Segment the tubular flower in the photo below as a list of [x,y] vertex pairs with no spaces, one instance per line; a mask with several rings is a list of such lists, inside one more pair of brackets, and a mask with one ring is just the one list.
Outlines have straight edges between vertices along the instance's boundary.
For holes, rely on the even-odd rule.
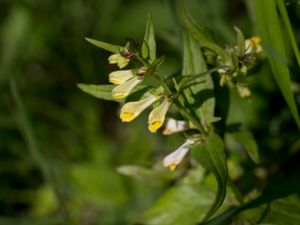
[[153,133],[155,133],[163,124],[164,123],[166,114],[169,108],[172,103],[167,99],[165,99],[159,106],[151,111],[149,115],[148,122],[148,129]]
[[134,77],[134,75],[132,71],[133,70],[122,70],[118,71],[115,71],[110,73],[109,76],[109,81],[110,83],[118,85],[123,83]]
[[156,101],[158,100],[158,97],[151,94],[148,94],[150,95],[138,101],[130,102],[125,104],[121,109],[120,117],[123,123],[124,122],[129,122],[136,118],[139,114]]
[[117,66],[121,69],[128,65],[128,64],[133,56],[133,54],[129,52],[126,52],[122,53],[116,53],[108,57],[109,64],[117,64]]
[[188,128],[189,130],[189,125],[186,121],[182,120],[176,120],[172,118],[168,118],[165,124],[165,128],[163,132],[163,135],[171,135],[171,134],[187,130]]
[[187,140],[186,140],[184,144],[183,144],[177,149],[173,152],[166,156],[163,161],[163,165],[166,167],[170,167],[169,168],[172,172],[182,160],[189,150],[189,145],[193,144],[195,142],[189,139]]
[[253,37],[249,39],[246,39],[245,42],[245,48],[246,54],[256,53],[257,54],[261,52],[262,50],[261,42],[261,38],[257,36]]
[[143,81],[137,77],[134,77],[129,80],[117,86],[112,90],[112,94],[113,98],[118,99],[122,99],[128,96],[132,89],[141,82]]

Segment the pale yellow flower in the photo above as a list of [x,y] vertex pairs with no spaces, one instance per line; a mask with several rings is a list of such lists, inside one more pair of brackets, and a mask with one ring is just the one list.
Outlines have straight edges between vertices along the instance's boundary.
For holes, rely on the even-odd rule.
[[138,115],[148,107],[158,100],[158,97],[153,95],[149,93],[150,94],[146,97],[138,101],[130,102],[126,103],[121,109],[120,117],[123,122],[129,122],[136,118]]
[[165,99],[159,106],[151,111],[149,115],[148,122],[148,129],[153,133],[157,131],[163,124],[164,123],[166,114],[169,108],[172,103],[167,99]]
[[262,51],[261,40],[261,38],[257,36],[255,36],[253,37],[245,40],[245,54],[249,54],[254,53],[258,54],[259,53]]
[[129,80],[117,86],[112,90],[112,94],[113,98],[118,99],[122,99],[126,97],[127,97],[134,87],[139,84],[142,80],[135,76]]
[[110,73],[109,76],[109,82],[117,85],[121,84],[125,82],[134,77],[134,75],[132,71],[133,70],[118,70],[120,71],[115,71]]
[[238,84],[237,87],[238,92],[241,97],[244,98],[249,98],[251,96],[251,92],[249,88],[245,86],[241,85]]
[[169,168],[172,172],[183,159],[189,150],[189,146],[195,142],[189,139],[187,140],[186,140],[184,144],[183,144],[177,149],[173,152],[166,156],[163,161],[163,165],[166,167],[170,167]]
[[108,57],[109,64],[117,64],[120,69],[121,69],[128,65],[128,64],[130,60],[130,58],[126,58],[126,57],[119,53],[116,53]]

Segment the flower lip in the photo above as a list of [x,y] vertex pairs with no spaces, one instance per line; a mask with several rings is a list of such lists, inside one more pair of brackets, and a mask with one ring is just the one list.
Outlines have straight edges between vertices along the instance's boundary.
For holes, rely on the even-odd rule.
[[164,123],[166,114],[168,110],[172,103],[166,98],[159,106],[151,111],[149,115],[148,122],[148,129],[151,131],[149,132],[155,133],[163,124]]
[[121,69],[127,66],[130,60],[130,59],[125,57],[121,54],[120,53],[116,53],[108,57],[109,64],[117,64],[117,66]]

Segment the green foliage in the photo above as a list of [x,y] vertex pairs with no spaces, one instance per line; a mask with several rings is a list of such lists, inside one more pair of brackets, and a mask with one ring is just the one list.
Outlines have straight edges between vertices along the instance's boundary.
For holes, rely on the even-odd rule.
[[192,146],[193,158],[195,158],[204,168],[213,173],[217,181],[218,185],[217,193],[214,201],[212,205],[208,211],[203,219],[204,221],[211,217],[221,206],[225,198],[226,194],[227,181],[228,177],[227,167],[225,155],[224,150],[224,145],[222,140],[219,136],[215,134],[211,134],[203,143],[197,143]]
[[283,61],[278,59],[272,52],[284,59],[288,59],[286,42],[283,37],[283,32],[279,18],[277,10],[275,1],[265,1],[255,0],[255,10],[257,18],[258,26],[260,32],[262,37],[263,41],[265,41],[266,51],[269,47],[271,51],[267,51],[272,70],[278,85],[287,103],[296,122],[298,127],[300,128],[300,119],[297,108],[295,100],[291,88],[291,83],[290,72],[287,64]]
[[[299,8],[296,1],[269,1],[169,0],[175,23],[171,20],[170,14],[162,1],[133,0],[129,1],[114,0],[64,1],[11,1],[0,1],[1,28],[0,33],[0,81],[1,85],[0,124],[0,224],[49,225],[67,224],[106,225],[143,224],[163,225],[174,224],[229,225],[244,224],[275,225],[298,224],[300,211],[299,206],[299,131],[292,118],[299,122],[297,108],[299,104],[299,77],[290,75],[297,75],[299,64],[299,50],[296,36],[299,32]],[[123,106],[140,100],[153,94],[156,101],[145,109],[151,112],[163,105],[169,106],[164,112],[161,129],[157,131],[171,136],[154,135],[147,131],[146,115],[142,113],[129,124],[122,123],[117,119],[119,103],[122,111]],[[117,85],[105,84],[110,72],[120,70],[114,65],[109,65],[107,59],[112,53],[121,56],[120,64],[130,70],[140,83],[131,90],[125,99],[113,99],[111,92]],[[94,37],[85,39],[98,48],[89,47],[82,37]],[[240,93],[252,93],[252,97],[242,98]],[[278,90],[272,78],[272,71],[279,86]],[[260,36],[251,39],[256,29]],[[85,93],[107,101],[88,97]],[[264,61],[265,52],[270,62]],[[12,78],[9,88],[8,78]],[[284,97],[289,106],[285,106]]]
[[87,41],[96,46],[102,49],[109,51],[113,53],[119,53],[125,50],[125,48],[124,47],[115,45],[101,41],[96,40],[89,38],[85,38]]
[[98,98],[110,101],[118,101],[113,98],[111,93],[113,88],[114,88],[114,85],[100,85],[82,84],[77,84],[78,88],[87,93],[97,98]]
[[147,21],[145,34],[142,46],[142,54],[143,58],[148,59],[149,57],[149,62],[152,63],[156,58],[156,43],[154,35],[154,30],[152,22],[151,16],[149,13]]
[[225,134],[228,135],[232,137],[235,140],[240,143],[255,163],[259,163],[260,160],[259,157],[258,147],[256,142],[253,136],[250,132],[246,131],[239,131],[235,132]]

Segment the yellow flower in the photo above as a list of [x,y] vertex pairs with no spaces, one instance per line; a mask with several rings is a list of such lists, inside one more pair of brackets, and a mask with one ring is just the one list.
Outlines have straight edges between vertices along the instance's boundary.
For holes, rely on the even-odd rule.
[[159,106],[151,111],[149,115],[148,122],[148,129],[153,133],[155,132],[163,125],[165,118],[167,112],[169,107],[170,107],[171,103],[168,99],[165,99]]
[[259,53],[262,51],[261,40],[261,38],[257,36],[255,36],[253,37],[245,40],[245,54],[249,54],[254,53],[258,54]]
[[123,54],[117,53],[112,55],[108,57],[109,64],[117,64],[120,69],[121,69],[128,65],[128,64],[130,60],[130,58],[122,55]]
[[175,169],[179,163],[183,160],[184,156],[186,155],[189,150],[189,145],[193,144],[195,142],[189,139],[187,140],[186,140],[184,144],[183,144],[177,149],[173,152],[165,157],[163,161],[163,165],[166,167],[169,167],[171,171],[175,170]]
[[109,82],[117,85],[121,84],[125,82],[134,77],[134,75],[132,71],[133,70],[122,70],[118,71],[115,71],[110,73],[109,76]]
[[112,94],[113,98],[118,99],[122,99],[128,96],[132,89],[141,82],[143,81],[137,77],[134,77],[129,80],[117,86],[112,90]]
[[158,100],[158,97],[151,94],[148,95],[148,96],[138,101],[130,102],[125,104],[121,109],[120,117],[123,122],[129,122],[136,118],[139,114],[156,101]]
[[162,133],[164,134],[162,135],[171,135],[171,134],[187,130],[188,128],[189,130],[189,125],[186,121],[182,120],[176,120],[172,118],[168,118],[165,124],[165,128]]
[[241,97],[244,98],[249,98],[251,96],[251,92],[249,88],[245,86],[238,84],[237,87],[238,92]]

